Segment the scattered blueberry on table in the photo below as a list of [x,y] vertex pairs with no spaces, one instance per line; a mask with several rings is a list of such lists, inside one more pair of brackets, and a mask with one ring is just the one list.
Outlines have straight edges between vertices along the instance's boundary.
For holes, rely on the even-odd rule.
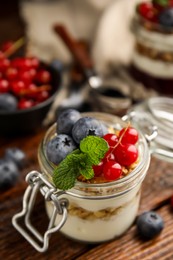
[[137,219],[137,229],[139,233],[142,238],[147,240],[155,238],[156,236],[160,234],[160,233],[164,227],[164,223],[162,218],[160,215],[153,211],[149,211],[141,214]]
[[18,148],[9,148],[5,150],[5,155],[4,157],[0,159],[0,190],[6,190],[15,185],[19,177],[20,173],[20,169],[22,169],[23,168],[25,164],[26,156],[24,152]]

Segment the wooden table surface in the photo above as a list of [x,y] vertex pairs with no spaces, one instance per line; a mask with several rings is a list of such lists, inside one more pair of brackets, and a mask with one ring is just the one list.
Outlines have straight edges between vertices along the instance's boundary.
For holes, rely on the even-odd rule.
[[[152,157],[150,168],[147,176],[143,184],[141,204],[139,210],[139,214],[146,210],[154,210],[160,214],[164,220],[165,226],[163,230],[159,236],[153,240],[149,241],[142,241],[137,233],[135,224],[120,238],[107,243],[92,245],[83,244],[71,240],[65,237],[59,232],[53,234],[50,240],[50,247],[46,253],[38,253],[13,227],[11,223],[12,216],[21,210],[22,204],[22,197],[26,186],[25,177],[28,172],[34,169],[39,170],[37,158],[37,149],[40,141],[44,135],[46,129],[42,129],[35,134],[20,137],[6,138],[0,138],[0,156],[2,157],[6,148],[13,147],[17,147],[22,149],[26,153],[27,161],[25,168],[21,172],[20,177],[15,186],[4,192],[0,192],[0,259],[12,260],[17,259],[47,259],[51,260],[55,259],[62,260],[68,259],[87,260],[117,259],[128,260],[146,259],[151,260],[173,259],[173,212],[170,205],[170,198],[173,193],[173,168],[171,164]],[[43,199],[40,195],[36,203],[37,212],[34,217],[37,224],[41,231],[46,227],[48,219],[45,212]]]

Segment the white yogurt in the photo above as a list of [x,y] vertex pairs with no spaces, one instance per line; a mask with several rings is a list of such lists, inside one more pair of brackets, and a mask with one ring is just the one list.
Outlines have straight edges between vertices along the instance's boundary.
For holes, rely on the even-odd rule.
[[173,63],[169,62],[161,61],[152,59],[149,57],[142,55],[138,52],[135,49],[133,56],[132,61],[136,68],[137,68],[151,76],[162,78],[166,79],[173,78]]
[[[65,225],[61,228],[61,232],[65,235],[73,239],[91,243],[107,241],[119,236],[123,234],[132,224],[137,214],[138,209],[139,205],[140,195],[139,188],[140,190],[140,184],[135,189],[122,196],[114,198],[102,200],[82,200],[75,198],[70,199],[67,195],[66,197],[72,205],[75,203],[75,210],[76,206],[82,209],[89,211],[91,215],[99,215],[99,211],[103,211],[107,212],[103,216],[92,218],[84,219],[78,215],[74,215],[68,212],[68,217]],[[46,202],[46,209],[49,217],[51,217],[53,208],[52,204],[50,202]],[[60,222],[61,216],[58,215],[56,219],[56,226]],[[113,212],[113,208],[117,209],[115,214],[110,215],[110,207]]]

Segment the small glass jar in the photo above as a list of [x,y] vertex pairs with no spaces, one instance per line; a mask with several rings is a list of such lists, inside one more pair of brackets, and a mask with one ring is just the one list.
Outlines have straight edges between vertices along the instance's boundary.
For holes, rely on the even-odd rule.
[[155,89],[157,91],[162,94],[171,95],[173,94],[173,28],[166,28],[156,23],[147,20],[136,14],[133,19],[131,28],[135,38],[135,44],[134,51],[132,57],[132,62],[130,70],[135,79],[143,83],[146,87]]
[[[61,229],[62,233],[71,238],[77,240],[90,243],[108,241],[123,234],[131,225],[136,217],[139,205],[141,185],[146,175],[150,161],[150,154],[146,140],[144,136],[140,134],[138,147],[139,153],[139,162],[134,170],[127,176],[119,180],[105,183],[93,184],[89,184],[77,181],[75,187],[65,192],[61,197],[68,200],[68,217],[65,224]],[[51,180],[50,176],[52,175],[53,167],[46,157],[45,150],[46,144],[55,133],[56,126],[54,124],[48,131],[44,139],[39,148],[38,157],[42,173]],[[105,114],[99,113],[86,114],[89,115],[102,121],[112,129],[120,129],[124,126],[124,122],[119,118]],[[46,209],[49,217],[51,217],[53,210],[53,203],[48,201],[46,203]],[[56,224],[60,223],[61,216],[59,215],[56,219]]]
[[[154,126],[151,135],[143,134],[138,128],[139,136],[138,147],[139,155],[139,159],[135,167],[131,170],[129,174],[122,178],[111,182],[95,184],[90,184],[77,181],[73,188],[65,191],[56,189],[52,181],[52,176],[54,168],[52,163],[46,158],[46,147],[47,143],[52,137],[56,135],[56,123],[46,131],[47,132],[38,149],[38,159],[41,169],[41,173],[34,171],[30,172],[27,176],[27,181],[30,185],[25,192],[23,200],[23,210],[12,218],[12,222],[14,226],[39,252],[43,252],[47,250],[49,242],[49,236],[53,233],[59,230],[69,238],[83,242],[92,243],[98,243],[108,241],[121,236],[131,226],[135,219],[138,211],[140,200],[141,190],[141,186],[150,164],[150,150],[147,143],[158,134]],[[38,191],[40,191],[44,197],[46,210],[50,220],[48,227],[43,237],[33,226],[30,221],[31,212],[34,206],[34,202]],[[94,113],[84,113],[83,116],[90,116],[99,120],[112,130],[118,130],[127,125],[122,119],[116,116],[103,113]],[[28,232],[23,229],[18,222],[21,217],[25,217],[25,225],[34,236],[28,235]]]

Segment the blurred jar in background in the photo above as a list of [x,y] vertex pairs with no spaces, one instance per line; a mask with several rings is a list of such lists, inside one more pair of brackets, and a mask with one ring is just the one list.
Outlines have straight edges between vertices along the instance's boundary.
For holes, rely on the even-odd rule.
[[154,0],[146,3],[146,1],[139,4],[136,9],[136,13],[133,19],[132,24],[132,30],[134,34],[136,42],[133,56],[132,61],[131,72],[134,77],[138,80],[142,82],[145,86],[149,88],[153,88],[162,94],[173,95],[173,2],[169,1],[164,1],[164,3],[158,0]]

